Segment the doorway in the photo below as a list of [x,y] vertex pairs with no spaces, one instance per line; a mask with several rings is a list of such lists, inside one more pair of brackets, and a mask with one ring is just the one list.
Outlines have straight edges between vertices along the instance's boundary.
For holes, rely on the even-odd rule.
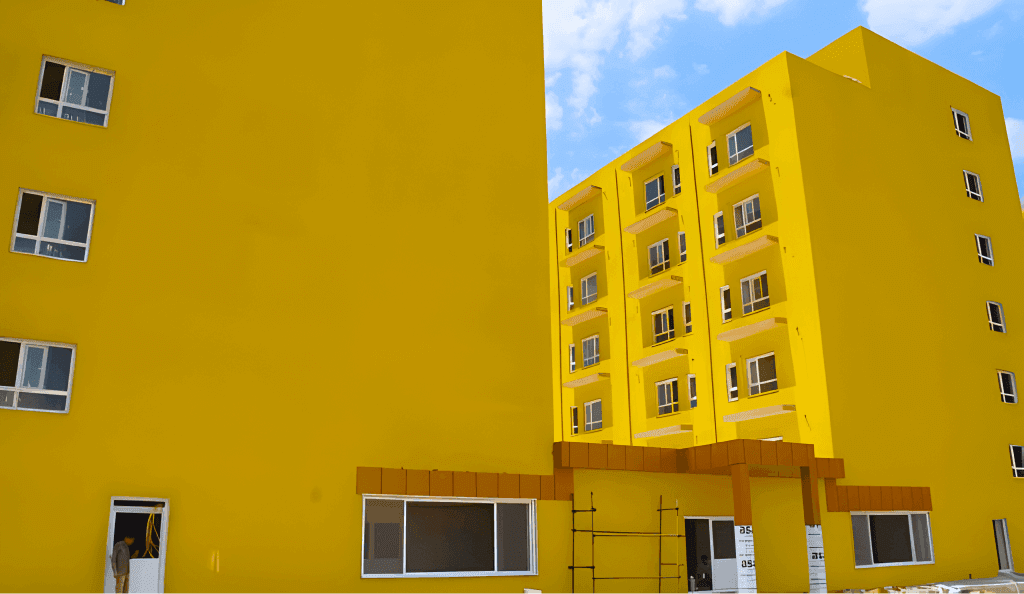
[[164,593],[164,577],[169,508],[169,499],[138,497],[112,497],[110,507],[106,553],[104,557],[104,592],[114,593],[116,582],[111,561],[114,545],[128,537],[135,539],[129,547],[129,568],[128,591],[132,593]]
[[687,561],[687,570],[691,591],[710,591],[714,592],[735,591],[737,587],[737,573],[734,525],[732,517],[686,517],[684,521]]
[[998,520],[993,520],[999,571],[1005,570],[1014,571],[1013,559],[1009,541],[1007,523],[1007,519],[1000,519]]

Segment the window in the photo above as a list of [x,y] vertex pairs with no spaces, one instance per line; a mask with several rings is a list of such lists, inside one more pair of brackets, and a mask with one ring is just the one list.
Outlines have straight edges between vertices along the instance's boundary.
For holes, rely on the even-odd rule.
[[652,313],[654,345],[674,338],[674,324],[673,309],[670,307]]
[[996,302],[987,301],[987,305],[990,329],[997,332],[1004,333],[1006,332],[1006,327],[1002,305]]
[[578,415],[578,407],[572,405],[570,409],[571,434],[576,436],[579,432]]
[[674,194],[678,194],[681,193],[681,176],[680,169],[678,165],[674,165],[672,169],[673,180],[674,190]]
[[856,567],[933,563],[929,513],[867,513],[851,512]]
[[108,111],[114,75],[113,71],[92,67],[44,55],[39,80],[36,113],[105,127],[107,123]]
[[572,230],[568,228],[564,230],[565,240],[565,244],[566,252],[570,254],[573,250]]
[[984,202],[980,178],[978,174],[964,170],[965,185],[967,196],[980,202]]
[[473,498],[447,499],[434,497],[364,496],[363,518],[362,577],[432,577],[526,575],[537,575],[536,506],[534,499],[497,499]]
[[665,194],[663,176],[659,176],[645,183],[646,210],[650,210],[659,205],[665,201]]
[[692,324],[690,302],[683,302],[682,308],[683,312],[684,324],[684,333],[689,334],[692,330]]
[[719,170],[716,142],[712,142],[707,148],[709,172],[709,176],[717,174]]
[[109,2],[124,6],[125,3],[125,0],[106,0]]
[[697,404],[697,399],[696,378],[695,374],[688,374],[688,388],[689,392],[690,408],[696,408]]
[[579,234],[579,242],[580,248],[594,239],[595,235],[594,217],[593,213],[579,222],[578,226]]
[[678,377],[656,383],[658,399],[658,415],[664,415],[679,412],[678,386]]
[[727,322],[732,319],[731,306],[731,291],[729,286],[720,287],[720,294],[722,313],[722,319],[723,323]]
[[0,408],[7,408],[64,413],[68,412],[74,369],[75,345],[40,342],[0,337]]
[[728,397],[729,402],[738,400],[739,395],[737,367],[736,363],[731,363],[726,366]]
[[1024,447],[1016,445],[1011,445],[1010,447],[1013,476],[1017,478],[1024,478]]
[[782,441],[784,437],[780,436],[774,436],[776,437],[762,438],[759,440],[763,441]]
[[571,311],[574,306],[574,289],[572,285],[568,285],[567,288],[567,311]]
[[975,234],[979,262],[990,266],[994,266],[994,260],[991,239],[988,237],[983,235]]
[[766,270],[745,278],[741,280],[741,294],[743,310],[744,315],[769,307],[769,297]]
[[588,304],[596,300],[597,296],[597,274],[594,273],[582,279],[581,302],[582,306]]
[[969,118],[967,114],[952,107],[956,133],[962,138],[972,140],[970,129]]
[[713,226],[715,233],[715,244],[717,248],[723,245],[726,241],[725,234],[724,213],[720,212],[714,215]]
[[583,359],[583,367],[585,368],[596,364],[600,361],[599,340],[599,335],[594,335],[587,338],[582,341]]
[[569,359],[569,366],[570,374],[576,370],[576,351],[574,342],[568,345]]
[[669,244],[668,239],[664,239],[654,244],[648,246],[650,271],[651,275],[656,274],[668,269],[670,265],[668,254],[669,252]]
[[85,262],[87,258],[93,217],[94,202],[21,189],[16,214],[16,222],[11,245],[11,251],[58,259]]
[[601,400],[600,399],[585,403],[585,422],[584,431],[590,431],[597,430],[602,428],[602,413]]
[[1007,371],[997,371],[1002,402],[1006,403],[1015,404],[1017,400],[1015,384],[1015,374]]
[[685,232],[679,232],[678,236],[680,263],[685,262],[687,258],[686,241],[686,236]]
[[748,371],[749,395],[755,395],[777,390],[778,388],[775,356],[773,352],[747,360]]
[[729,152],[729,160],[730,166],[734,165],[738,162],[754,154],[752,135],[750,124],[747,124],[742,127],[730,133],[727,137]]
[[755,195],[740,203],[734,205],[734,214],[736,233],[736,237],[741,237],[762,227],[759,203],[759,195]]

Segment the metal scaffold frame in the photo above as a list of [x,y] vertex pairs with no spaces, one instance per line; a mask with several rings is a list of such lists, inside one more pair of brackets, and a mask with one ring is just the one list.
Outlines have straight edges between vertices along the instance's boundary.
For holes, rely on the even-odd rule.
[[[685,534],[679,532],[679,512],[678,499],[674,508],[664,508],[663,496],[659,496],[658,508],[659,526],[657,532],[645,531],[630,531],[596,530],[594,521],[597,509],[594,507],[593,492],[590,492],[590,509],[576,509],[575,504],[575,494],[569,495],[572,506],[572,564],[568,567],[571,572],[572,590],[575,594],[575,571],[589,569],[592,574],[592,592],[596,592],[596,580],[657,580],[659,593],[662,592],[662,580],[674,578],[677,582],[676,592],[679,592],[679,581],[682,577],[679,568],[686,563],[679,563],[679,550],[682,541],[677,541],[676,552],[676,563],[665,563],[663,559],[663,538],[685,539]],[[659,562],[658,576],[596,576],[596,566],[595,545],[597,537],[658,537],[658,550]],[[591,536],[591,566],[576,566],[576,532],[589,533]],[[663,515],[667,511],[675,511],[675,533],[665,533]],[[590,529],[576,528],[576,513],[589,513],[591,518]],[[664,566],[675,566],[675,575],[663,575]]]

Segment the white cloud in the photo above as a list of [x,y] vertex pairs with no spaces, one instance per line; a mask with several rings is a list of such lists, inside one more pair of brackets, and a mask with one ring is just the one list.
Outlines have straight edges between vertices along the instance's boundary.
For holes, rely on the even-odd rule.
[[561,72],[557,72],[553,75],[545,78],[545,87],[549,87],[554,85],[558,81],[562,74]]
[[565,177],[560,167],[556,167],[554,177],[548,179],[548,185],[549,199],[556,197],[561,191],[561,186]]
[[1024,160],[1024,120],[1007,117],[1005,120],[1011,153],[1013,160]]
[[696,8],[703,11],[717,13],[720,22],[728,27],[736,24],[754,12],[760,15],[765,15],[769,10],[786,2],[788,0],[697,0]]
[[670,65],[666,65],[654,69],[653,74],[655,78],[671,78],[677,76],[675,71]]
[[693,63],[693,67],[696,73],[700,75],[705,75],[709,73],[709,67],[705,64],[699,64]]
[[647,120],[633,121],[628,122],[628,127],[630,131],[634,136],[637,142],[645,140],[668,125],[669,121]]
[[562,126],[563,109],[559,103],[558,96],[552,92],[548,92],[545,96],[545,109],[547,129],[556,130],[560,130]]
[[868,26],[874,31],[903,45],[912,46],[921,44],[934,36],[949,33],[958,25],[974,19],[984,14],[999,4],[1003,0],[861,0],[860,7],[867,15]]

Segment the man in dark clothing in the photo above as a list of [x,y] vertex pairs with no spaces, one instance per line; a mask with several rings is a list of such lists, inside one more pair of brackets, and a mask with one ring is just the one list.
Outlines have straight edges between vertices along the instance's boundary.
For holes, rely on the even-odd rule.
[[134,537],[126,536],[123,541],[119,541],[114,545],[111,557],[112,567],[116,582],[115,588],[115,592],[120,593],[127,593],[129,586],[129,570],[130,566],[129,562],[130,556],[129,548],[134,542]]

